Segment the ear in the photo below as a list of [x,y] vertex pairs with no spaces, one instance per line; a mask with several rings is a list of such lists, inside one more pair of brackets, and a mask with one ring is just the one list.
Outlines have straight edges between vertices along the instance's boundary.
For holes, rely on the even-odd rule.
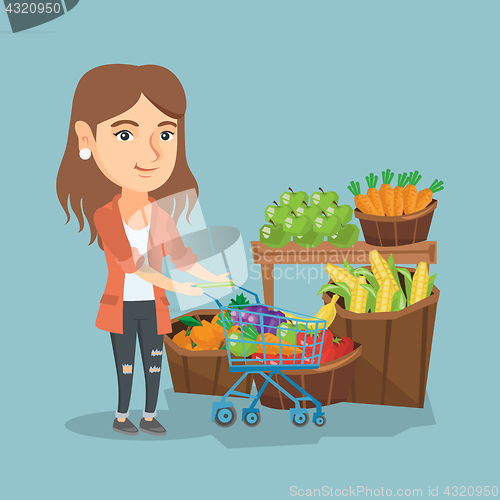
[[75,124],[75,131],[78,137],[78,144],[79,150],[86,148],[93,150],[93,146],[95,142],[92,131],[90,127],[86,122],[82,121],[77,121]]

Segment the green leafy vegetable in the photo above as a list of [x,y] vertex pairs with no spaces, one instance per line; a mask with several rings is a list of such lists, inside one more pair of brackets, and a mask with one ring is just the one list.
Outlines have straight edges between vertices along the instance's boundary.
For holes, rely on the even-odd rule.
[[412,277],[410,272],[405,268],[397,268],[397,271],[404,276],[406,293],[406,305],[410,307],[410,301],[412,285]]
[[428,284],[427,295],[426,295],[428,298],[431,294],[436,276],[438,275],[436,273],[429,278]]
[[403,289],[400,289],[394,293],[392,304],[391,311],[399,311],[405,308],[406,306],[406,299],[402,290]]
[[344,259],[344,267],[349,273],[353,274],[355,273],[355,269],[348,263],[346,259]]
[[[234,324],[231,319],[231,315],[229,311],[225,311],[227,312],[224,315],[224,322],[227,330],[228,330],[235,325]],[[221,319],[220,319],[215,322],[218,324],[224,327],[224,326]]]
[[377,292],[379,288],[379,285],[375,277],[371,271],[365,268],[361,267],[358,267],[353,274],[356,278],[362,275],[366,278],[369,284],[374,288],[375,292]]
[[345,309],[348,310],[350,309],[351,294],[349,286],[345,283],[339,282],[340,283],[323,285],[318,293],[318,295],[324,292],[331,292],[340,296],[344,298],[345,304]]
[[184,316],[186,317],[179,318],[178,322],[179,321],[185,325],[188,326],[200,326],[202,325],[200,321],[199,321],[193,317],[188,316]]
[[366,312],[370,311],[373,312],[375,311],[377,292],[374,287],[370,284],[361,284],[362,287],[368,291],[367,305]]
[[325,292],[331,291],[331,289],[335,288],[336,285],[334,284],[327,284],[322,286],[317,294],[317,295],[321,295],[323,293],[327,293]]
[[245,297],[243,293],[242,293],[238,295],[237,294],[236,299],[231,299],[229,306],[235,309],[243,309],[249,305],[250,303],[247,297]]
[[259,334],[256,328],[252,325],[244,325],[242,328],[243,336],[249,340],[255,341],[259,335]]
[[227,320],[224,321],[225,325],[221,322],[223,321],[219,320],[216,323],[223,327],[225,326],[226,330],[227,330],[231,329],[234,325],[231,321],[227,321]]
[[400,286],[399,278],[398,274],[397,269],[394,262],[393,255],[391,254],[388,259],[388,264],[389,268],[395,279],[397,284]]

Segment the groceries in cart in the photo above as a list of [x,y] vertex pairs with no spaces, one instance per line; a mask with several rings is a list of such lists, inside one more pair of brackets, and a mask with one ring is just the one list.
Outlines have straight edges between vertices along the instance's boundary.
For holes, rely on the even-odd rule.
[[[226,329],[228,333],[227,346],[235,364],[247,364],[252,362],[238,360],[239,357],[250,358],[255,362],[273,365],[318,365],[338,358],[352,351],[353,344],[351,339],[345,339],[335,338],[328,328],[334,319],[336,313],[335,300],[322,307],[314,317],[300,316],[284,310],[261,304],[246,307],[242,310],[234,309],[225,312]],[[239,330],[234,331],[234,326],[240,326]]]
[[[335,337],[328,328],[336,315],[335,301],[322,307],[314,317],[298,316],[286,311],[260,304],[251,305],[248,298],[242,293],[231,300],[226,308],[210,321],[197,319],[191,316],[184,316],[179,319],[187,328],[173,336],[173,340],[178,346],[188,350],[199,351],[227,349],[233,358],[250,358],[255,362],[273,365],[281,363],[286,365],[299,364],[322,364],[339,358],[353,351],[353,341],[347,337]],[[325,319],[326,326],[319,329],[315,328],[316,320]],[[228,340],[227,345],[224,331],[225,326]],[[323,347],[320,356],[319,351],[321,343]]]
[[[221,427],[228,427],[236,421],[236,411],[233,404],[226,400],[231,396],[242,396],[252,400],[250,407],[242,409],[242,420],[249,426],[256,426],[260,421],[260,411],[255,407],[263,392],[269,383],[294,402],[295,408],[290,409],[291,422],[300,428],[308,423],[308,411],[300,406],[300,401],[309,401],[317,408],[313,416],[313,423],[318,426],[323,426],[326,422],[321,403],[304,389],[290,379],[281,369],[286,368],[290,369],[315,368],[320,364],[324,339],[323,334],[335,316],[334,307],[325,307],[320,318],[300,315],[260,303],[257,294],[243,288],[237,287],[255,297],[256,305],[247,305],[242,294],[225,308],[218,299],[213,298],[221,310],[221,321],[224,331],[230,372],[242,372],[241,378],[225,393],[220,402],[213,403],[211,420]],[[243,393],[236,390],[246,377],[261,375],[265,381],[256,395]],[[278,374],[302,394],[299,398],[295,397],[272,378],[274,374]],[[294,344],[283,340],[280,332],[285,325],[289,335],[294,330],[296,334]],[[273,356],[277,363],[272,366],[266,364]],[[292,364],[287,364],[284,357],[291,356]],[[262,354],[261,360],[255,358],[254,354]],[[306,338],[310,333],[311,339]],[[301,338],[299,332],[304,334]],[[302,338],[302,343],[297,339]]]

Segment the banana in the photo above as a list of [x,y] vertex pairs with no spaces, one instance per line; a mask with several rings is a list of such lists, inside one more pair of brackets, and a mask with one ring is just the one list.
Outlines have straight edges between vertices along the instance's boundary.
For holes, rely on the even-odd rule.
[[[336,317],[336,311],[335,304],[340,297],[337,295],[333,295],[331,302],[321,307],[317,314],[313,317],[306,318],[297,316],[287,312],[283,311],[289,323],[296,324],[304,326],[304,321],[308,321],[320,319],[326,321],[326,328],[328,328]],[[309,325],[309,327],[314,329],[314,325]]]

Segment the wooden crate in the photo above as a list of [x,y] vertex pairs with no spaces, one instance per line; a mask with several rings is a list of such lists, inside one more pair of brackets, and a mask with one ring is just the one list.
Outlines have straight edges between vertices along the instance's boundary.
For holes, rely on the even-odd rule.
[[[174,392],[223,396],[242,375],[238,372],[229,372],[229,365],[226,350],[192,351],[180,347],[171,340],[175,334],[186,328],[177,318],[172,321],[172,333],[164,335],[164,342],[174,389]],[[201,320],[211,321],[215,315],[220,313],[219,309],[194,310],[187,314]],[[253,379],[252,375],[248,375],[244,381],[235,390],[250,394]]]

